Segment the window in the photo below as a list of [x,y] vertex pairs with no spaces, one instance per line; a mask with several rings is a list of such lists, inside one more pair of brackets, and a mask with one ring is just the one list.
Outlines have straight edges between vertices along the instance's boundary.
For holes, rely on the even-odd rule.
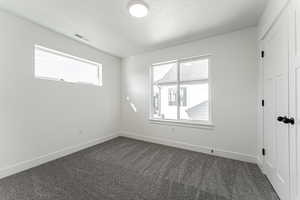
[[40,46],[35,46],[35,68],[34,73],[37,78],[53,80],[62,81],[73,83],[77,83],[90,84],[98,86],[102,86],[102,65],[94,62],[79,58],[63,53]]
[[152,91],[151,98],[151,114],[150,118],[153,120],[162,120],[174,122],[181,122],[210,124],[211,122],[210,88],[209,73],[209,57],[200,57],[202,58],[184,59],[161,64],[154,64],[151,68]]
[[176,97],[177,93],[177,89],[175,88],[169,88],[168,93],[169,96],[168,101],[169,102],[168,105],[171,106],[177,106],[177,95]]
[[[169,106],[177,106],[177,89],[175,88],[169,88],[168,95],[169,93],[169,98],[168,102]],[[181,87],[180,90],[181,90],[180,93],[180,100],[181,106],[186,106],[186,97],[187,99],[186,94],[187,88],[185,87]]]

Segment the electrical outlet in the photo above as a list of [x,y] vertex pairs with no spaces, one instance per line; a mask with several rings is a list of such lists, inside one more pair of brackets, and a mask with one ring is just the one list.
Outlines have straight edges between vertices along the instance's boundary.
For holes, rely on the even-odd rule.
[[171,129],[172,132],[175,132],[175,128],[173,126]]

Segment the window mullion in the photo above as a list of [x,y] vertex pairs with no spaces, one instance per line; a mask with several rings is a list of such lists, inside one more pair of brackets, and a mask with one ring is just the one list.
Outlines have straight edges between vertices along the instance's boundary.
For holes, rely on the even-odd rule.
[[178,60],[177,63],[177,120],[180,120],[180,64]]

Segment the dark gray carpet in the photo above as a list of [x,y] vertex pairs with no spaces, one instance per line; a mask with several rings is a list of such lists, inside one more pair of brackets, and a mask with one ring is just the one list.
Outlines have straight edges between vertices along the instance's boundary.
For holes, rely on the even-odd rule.
[[7,178],[0,180],[0,200],[6,200],[277,200],[277,196],[267,180],[256,165],[247,163],[203,154],[125,138],[118,138],[80,152],[46,164]]

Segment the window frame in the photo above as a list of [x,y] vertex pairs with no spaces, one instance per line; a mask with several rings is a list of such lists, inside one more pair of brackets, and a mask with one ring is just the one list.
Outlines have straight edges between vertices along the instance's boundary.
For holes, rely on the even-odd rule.
[[[211,71],[211,59],[212,55],[206,55],[204,56],[199,56],[187,58],[177,59],[165,62],[161,62],[152,64],[149,71],[150,76],[150,84],[149,117],[149,121],[154,123],[166,125],[184,126],[198,128],[200,127],[205,128],[210,128],[214,127],[213,120],[212,104],[213,100],[212,91],[213,86],[212,82]],[[209,116],[209,120],[188,120],[180,119],[180,106],[177,106],[177,119],[165,119],[157,118],[153,117],[153,99],[154,101],[153,95],[154,91],[153,90],[153,67],[156,66],[173,63],[176,63],[177,67],[177,82],[176,80],[177,88],[177,94],[179,94],[181,82],[180,81],[180,67],[181,63],[192,61],[196,61],[197,60],[208,60],[208,79],[202,82],[208,83],[208,96],[209,110],[208,108]],[[177,95],[177,105],[180,101],[180,95]],[[190,81],[191,83],[194,82],[200,82],[198,81]]]
[[[76,84],[87,85],[91,86],[102,87],[103,85],[103,65],[100,63],[96,62],[86,59],[71,55],[71,54],[66,53],[56,50],[52,49],[39,45],[35,44],[37,45],[34,45],[34,59],[33,57],[34,67],[33,72],[34,78],[42,80],[46,80],[60,82],[71,84]],[[98,84],[95,84],[87,82],[83,82],[79,81],[75,82],[67,81],[63,79],[48,77],[44,76],[40,76],[36,75],[35,70],[36,72],[36,63],[35,56],[36,50],[40,50],[45,52],[53,54],[67,58],[79,61],[84,63],[91,64],[97,66],[98,70],[97,69],[98,75],[97,73],[98,79]]]

